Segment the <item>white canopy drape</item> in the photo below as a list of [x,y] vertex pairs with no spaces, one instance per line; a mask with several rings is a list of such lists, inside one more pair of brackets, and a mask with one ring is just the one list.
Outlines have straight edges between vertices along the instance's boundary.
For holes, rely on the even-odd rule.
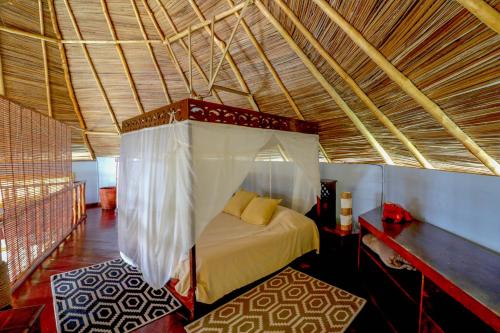
[[258,152],[272,140],[280,144],[295,169],[291,185],[291,208],[304,213],[314,204],[316,196],[320,194],[320,181],[318,155],[318,135],[191,121],[184,121],[127,133],[122,136],[119,170],[118,199],[118,224],[119,248],[123,258],[137,267],[142,271],[145,280],[153,287],[160,288],[168,281],[179,261],[185,256],[205,227],[223,208],[228,199],[242,184],[251,170],[258,173],[254,160]]

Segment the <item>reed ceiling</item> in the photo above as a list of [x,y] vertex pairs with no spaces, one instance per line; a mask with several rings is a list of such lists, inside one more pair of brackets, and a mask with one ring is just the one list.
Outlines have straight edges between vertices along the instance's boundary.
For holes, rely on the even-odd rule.
[[[355,28],[422,92],[435,103],[494,160],[500,161],[500,36],[459,3],[449,0],[335,1],[329,4]],[[283,0],[300,21],[359,86],[378,108],[406,137],[435,169],[489,174],[493,173],[418,103],[404,91],[337,25],[313,1]],[[163,44],[155,42],[150,44],[168,93],[167,97],[146,43],[120,44],[138,97],[136,101],[115,44],[87,44],[87,49],[110,105],[108,109],[80,44],[64,44],[73,88],[87,129],[96,132],[116,132],[109,110],[113,111],[118,122],[152,109],[189,96],[182,78]],[[245,10],[243,19],[260,45],[305,119],[320,122],[320,140],[331,162],[385,163],[383,159],[307,68],[285,40],[256,5],[252,4]],[[261,0],[263,5],[280,23],[371,134],[397,165],[420,167],[419,162],[401,141],[384,126],[306,38],[275,0]],[[5,93],[8,98],[48,114],[41,40],[0,30],[0,53]],[[189,0],[105,0],[117,40],[144,40],[132,4],[137,8],[147,39],[156,40],[176,34],[165,16],[165,9],[179,32],[201,21]],[[239,26],[229,51],[260,111],[291,117],[298,116],[266,66],[245,30]],[[57,43],[47,41],[46,45],[53,117],[79,128],[80,124],[70,98]],[[113,40],[100,0],[67,0],[84,40]],[[33,0],[0,1],[0,25],[40,35],[39,4]],[[192,52],[205,74],[209,74],[210,40],[208,32],[202,29],[192,33]],[[119,137],[88,132],[87,138],[97,156],[118,155]],[[62,40],[79,40],[64,0],[53,0]],[[195,5],[207,19],[230,9],[230,0],[196,0]],[[244,91],[229,64],[225,60],[215,84]],[[234,14],[215,24],[216,36],[227,42],[238,19]],[[252,109],[248,97],[219,90],[219,96],[224,104]],[[81,131],[73,130],[73,159],[90,159]],[[188,54],[179,41],[171,45],[184,75],[188,76]],[[42,0],[45,36],[58,38],[52,24],[48,0]],[[193,87],[198,94],[208,95],[207,84],[195,68],[193,72]],[[500,11],[500,0],[487,0],[486,4]],[[214,63],[219,62],[222,52],[215,46]],[[148,7],[159,25],[159,33],[148,13]],[[205,100],[219,102],[214,96]]]

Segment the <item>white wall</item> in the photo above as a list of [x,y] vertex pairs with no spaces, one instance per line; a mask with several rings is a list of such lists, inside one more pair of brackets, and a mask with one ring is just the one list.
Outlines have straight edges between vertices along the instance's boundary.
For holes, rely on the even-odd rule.
[[337,219],[339,219],[340,207],[340,192],[351,192],[353,197],[353,220],[356,226],[359,215],[379,206],[381,202],[382,180],[382,167],[378,165],[358,164],[334,164],[320,163],[321,178],[337,180],[337,194],[336,213]]
[[86,181],[86,201],[88,204],[93,203],[99,203],[99,187],[116,186],[116,162],[114,157],[98,157],[96,161],[78,161],[72,163],[72,169],[75,174],[75,179],[77,180]]
[[117,168],[116,157],[98,157],[97,160],[99,185],[99,188],[102,187],[116,186],[116,180]]
[[[392,166],[384,166],[384,175],[382,175],[382,167],[377,165],[345,164],[321,164],[321,178],[337,179],[337,198],[343,190],[353,192],[353,220],[357,222],[357,216],[380,205],[382,192],[382,179],[384,179],[383,193],[384,201],[389,201],[397,203],[409,210],[417,219],[430,223],[498,252],[500,252],[500,177],[468,174]],[[337,201],[337,219],[339,212],[339,198]]]
[[391,201],[401,204],[411,212],[416,218],[433,224],[500,253],[500,177],[438,171],[390,166],[385,166],[385,181],[384,196],[386,201]]
[[98,202],[98,178],[97,161],[78,161],[72,163],[72,170],[75,175],[75,180],[84,181],[86,182],[86,202],[89,204]]

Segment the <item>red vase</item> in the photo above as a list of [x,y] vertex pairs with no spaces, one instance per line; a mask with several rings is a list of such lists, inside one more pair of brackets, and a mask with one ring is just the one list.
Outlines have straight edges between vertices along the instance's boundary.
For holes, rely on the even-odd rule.
[[114,210],[116,207],[116,187],[103,187],[99,189],[100,200],[102,209],[107,209]]

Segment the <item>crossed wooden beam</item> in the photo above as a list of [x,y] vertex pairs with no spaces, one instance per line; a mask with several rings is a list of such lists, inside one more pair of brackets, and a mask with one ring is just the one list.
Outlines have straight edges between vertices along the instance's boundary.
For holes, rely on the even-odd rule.
[[[0,25],[0,30],[41,40],[44,54],[44,69],[47,65],[45,43],[50,42],[57,43],[60,51],[66,82],[75,111],[79,120],[83,137],[91,156],[95,158],[87,138],[87,134],[106,135],[114,135],[106,132],[92,132],[87,129],[75,97],[63,44],[80,44],[119,135],[121,131],[108,98],[86,48],[86,44],[115,44],[139,111],[144,112],[120,44],[146,44],[163,88],[167,102],[171,102],[166,85],[154,54],[151,49],[151,44],[159,43],[165,45],[168,54],[181,76],[189,94],[195,94],[192,84],[192,68],[193,64],[208,85],[209,90],[222,103],[215,90],[219,90],[246,96],[253,109],[260,110],[235,62],[232,58],[229,48],[239,25],[241,25],[298,118],[304,119],[300,110],[243,18],[244,9],[250,4],[251,0],[235,5],[232,0],[227,0],[231,8],[215,16],[211,21],[206,19],[194,0],[188,0],[200,22],[180,32],[176,28],[166,9],[160,0],[156,1],[175,34],[166,38],[163,33],[146,0],[142,0],[148,14],[160,36],[160,40],[148,39],[143,26],[134,0],[130,0],[143,36],[143,40],[118,40],[105,1],[101,0],[104,15],[113,40],[83,40],[67,0],[63,0],[78,38],[77,40],[63,40],[59,30],[52,0],[48,0],[56,38],[44,36],[43,17],[40,21],[40,34],[32,33]],[[455,124],[438,105],[424,94],[402,73],[392,64],[351,25],[324,0],[312,0],[323,12],[349,36],[386,74],[431,115],[487,167],[496,175],[500,175],[500,165]],[[320,44],[282,0],[274,0],[308,41],[349,86],[378,120],[396,137],[400,140],[421,165],[425,168],[434,168],[410,141],[380,110],[349,75]],[[275,28],[322,86],[384,160],[388,164],[394,164],[391,158],[352,110],[295,42],[280,23],[259,0],[254,0],[257,7]],[[190,37],[194,31],[205,29],[211,38],[210,77],[206,76],[191,52]],[[495,32],[500,33],[500,14],[482,0],[456,0]],[[228,62],[241,88],[237,90],[215,84],[215,79],[224,60]],[[215,23],[231,15],[236,15],[238,19],[227,44],[215,35],[213,27]],[[186,78],[171,48],[171,43],[179,41],[188,54],[189,60],[189,78]],[[220,48],[222,55],[217,66],[213,71],[213,47],[214,43]],[[50,87],[47,87],[47,103],[50,104]],[[48,84],[48,71],[45,69],[46,86]],[[327,152],[321,147],[322,154],[328,159]],[[0,94],[3,88],[3,80],[0,80]],[[188,36],[188,45],[183,41]],[[52,109],[49,105],[49,116]]]

